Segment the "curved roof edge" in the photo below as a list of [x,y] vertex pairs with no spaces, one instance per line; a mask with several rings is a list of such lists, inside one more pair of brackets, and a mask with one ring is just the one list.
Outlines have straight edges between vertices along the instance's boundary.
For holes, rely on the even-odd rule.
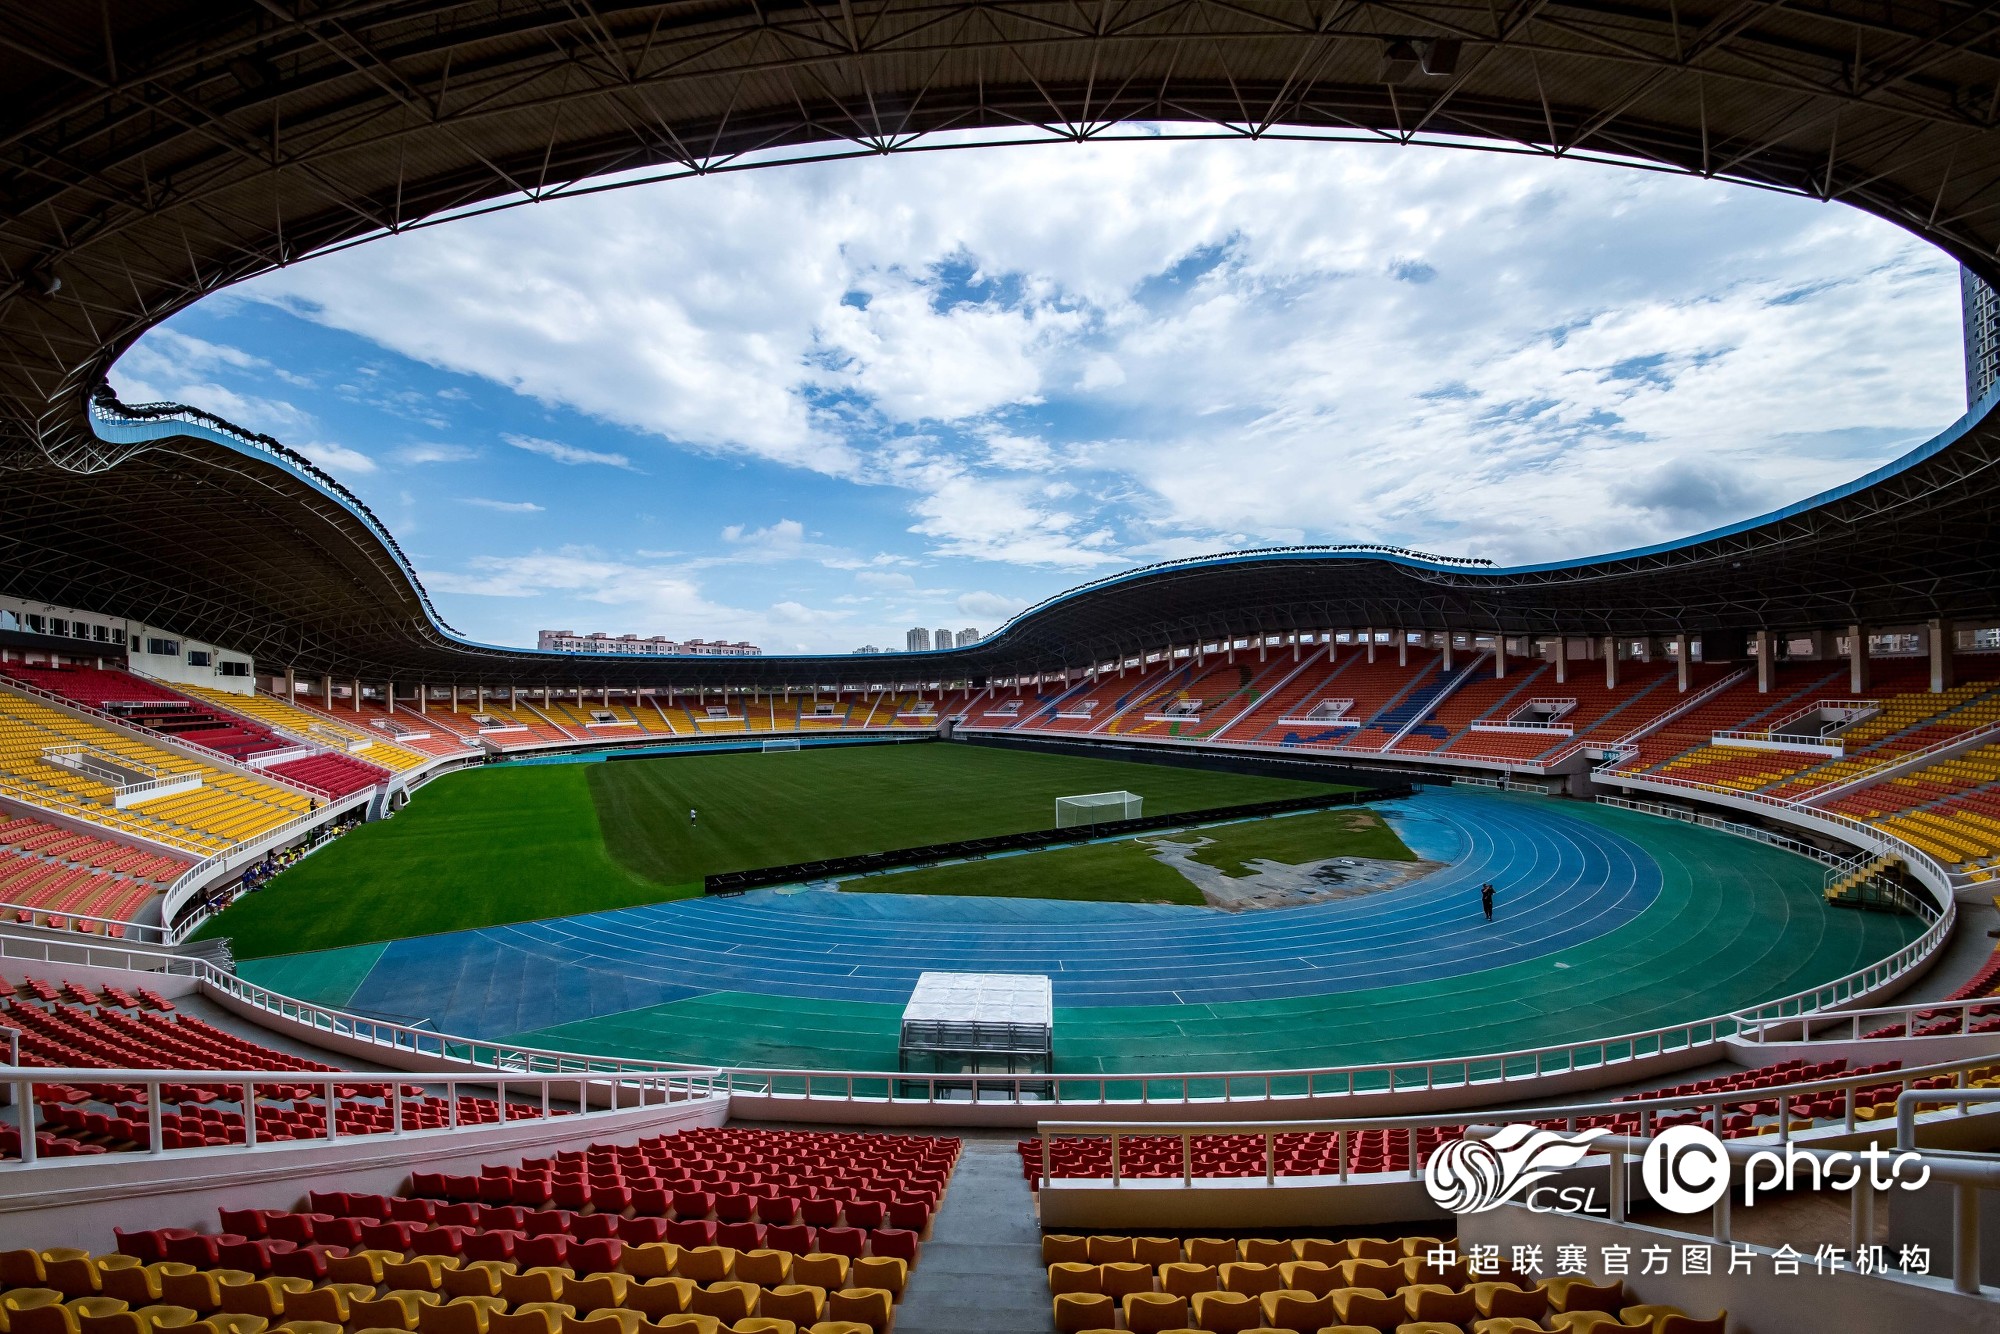
[[[1255,548],[1158,562],[1121,571],[1054,593],[1011,617],[976,646],[989,654],[1046,614],[1077,600],[1172,574],[1217,570],[1248,564],[1370,563],[1450,576],[1465,586],[1555,572],[1583,574],[1617,563],[1680,552],[1825,508],[1898,476],[1947,451],[1995,414],[1999,384],[1957,420],[1915,448],[1855,479],[1758,516],[1666,542],[1563,561],[1503,566],[1478,558],[1440,556],[1399,547],[1355,544]],[[444,622],[408,557],[368,506],[331,474],[274,438],[244,429],[203,410],[179,404],[124,405],[105,386],[92,401],[89,424],[102,441],[137,446],[189,435],[276,467],[342,507],[375,536],[400,570],[433,630],[445,641],[482,653],[498,653],[547,662],[595,661],[625,665],[713,663],[700,655],[582,654],[487,643],[467,636]],[[857,666],[872,662],[953,661],[968,649],[952,648],[871,654],[759,654],[764,661],[823,661],[833,656]]]

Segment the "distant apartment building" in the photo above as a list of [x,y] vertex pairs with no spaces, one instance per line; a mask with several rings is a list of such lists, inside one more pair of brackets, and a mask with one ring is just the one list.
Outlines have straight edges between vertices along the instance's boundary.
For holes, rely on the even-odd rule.
[[888,651],[871,644],[867,644],[852,650],[853,654],[878,654]]
[[677,641],[662,636],[614,635],[602,632],[579,635],[569,630],[543,630],[538,633],[538,648],[545,651],[576,653],[701,656],[752,656],[761,654],[761,648],[748,642],[711,641],[696,639]]
[[968,627],[956,632],[955,647],[964,647],[976,643],[980,638],[980,633],[976,628]]
[[1961,268],[1962,321],[1966,379],[1966,398],[1968,408],[1986,394],[2000,376],[2000,294],[1968,270]]
[[933,647],[939,649],[949,649],[953,647],[953,633],[947,628],[938,628],[933,633]]
[[906,651],[914,652],[919,651],[928,651],[932,646],[931,632],[922,626],[909,629],[906,633]]

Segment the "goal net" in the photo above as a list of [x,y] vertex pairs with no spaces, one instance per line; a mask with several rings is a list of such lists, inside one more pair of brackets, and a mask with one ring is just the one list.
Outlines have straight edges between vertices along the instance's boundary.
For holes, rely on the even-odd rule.
[[800,751],[800,741],[795,738],[787,738],[783,739],[765,739],[761,745],[762,752],[787,751]]
[[1091,825],[1139,818],[1142,814],[1142,798],[1136,794],[1123,790],[1061,797],[1056,800],[1056,828],[1063,828]]

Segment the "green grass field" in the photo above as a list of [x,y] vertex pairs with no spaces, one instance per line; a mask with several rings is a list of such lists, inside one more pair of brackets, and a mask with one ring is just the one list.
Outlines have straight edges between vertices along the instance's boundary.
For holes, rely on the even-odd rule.
[[[707,874],[1050,827],[1057,796],[1125,788],[1143,795],[1147,814],[1171,813],[1340,790],[1324,784],[967,745],[927,744],[733,753],[574,765],[497,766],[445,777],[420,790],[404,813],[348,834],[215,919],[201,935],[231,937],[237,958],[254,958],[608,909],[696,894]],[[979,864],[1002,869],[1024,856]]]
[[976,896],[1063,898],[1103,902],[1161,902],[1199,906],[1206,900],[1187,878],[1152,855],[1154,843],[1210,840],[1195,853],[1195,859],[1236,878],[1253,872],[1247,863],[1260,858],[1295,865],[1340,856],[1414,861],[1414,856],[1380,815],[1366,809],[1316,812],[1213,826],[1171,836],[1152,835],[910,870],[843,882],[845,891]]

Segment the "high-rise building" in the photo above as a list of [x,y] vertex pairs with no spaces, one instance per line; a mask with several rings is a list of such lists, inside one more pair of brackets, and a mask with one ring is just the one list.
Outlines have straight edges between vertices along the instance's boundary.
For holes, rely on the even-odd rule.
[[2000,295],[1989,285],[1968,270],[1961,268],[1962,317],[1966,374],[1966,392],[1968,408],[1985,395],[2000,377]]
[[977,642],[980,637],[979,631],[971,626],[957,631],[955,643],[956,647],[964,647]]
[[927,629],[920,626],[908,630],[906,634],[906,650],[911,652],[920,651],[928,651],[931,647],[931,632]]
[[949,629],[939,628],[933,632],[933,646],[938,649],[950,649],[953,645],[953,634]]

